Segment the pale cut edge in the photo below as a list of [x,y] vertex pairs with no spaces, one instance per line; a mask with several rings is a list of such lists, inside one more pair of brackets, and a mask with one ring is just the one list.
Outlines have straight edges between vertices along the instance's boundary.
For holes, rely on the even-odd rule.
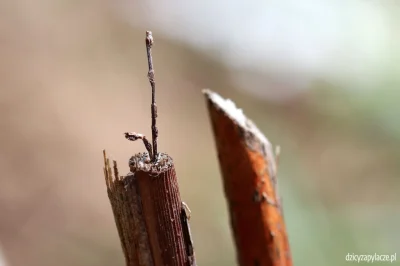
[[206,96],[217,108],[221,110],[233,121],[239,126],[246,131],[253,133],[260,141],[264,146],[264,151],[266,155],[270,169],[270,173],[272,177],[276,181],[276,164],[274,154],[272,150],[272,146],[268,139],[265,136],[252,121],[245,116],[242,109],[236,107],[235,103],[229,99],[225,99],[218,94],[208,89],[203,89],[202,91]]

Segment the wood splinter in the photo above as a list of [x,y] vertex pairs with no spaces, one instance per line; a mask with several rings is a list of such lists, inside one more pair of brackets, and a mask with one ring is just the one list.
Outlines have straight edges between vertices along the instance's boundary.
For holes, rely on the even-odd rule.
[[113,167],[110,166],[110,161],[105,152],[103,152],[104,162],[104,173],[109,197],[127,266],[195,266],[196,264],[192,239],[189,226],[190,211],[185,203],[181,201],[176,173],[172,158],[167,153],[159,153],[157,147],[158,130],[156,125],[157,109],[155,98],[155,84],[151,48],[154,42],[151,32],[146,31],[146,45],[149,70],[148,75],[152,90],[151,117],[152,145],[143,134],[132,132],[125,133],[125,138],[131,141],[142,140],[148,153],[138,153],[131,157],[129,161],[130,172],[125,176],[119,176],[116,161],[113,161]]

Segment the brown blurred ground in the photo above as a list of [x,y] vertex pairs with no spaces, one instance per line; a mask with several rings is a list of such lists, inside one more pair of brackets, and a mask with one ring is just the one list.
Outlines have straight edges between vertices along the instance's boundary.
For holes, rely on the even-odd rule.
[[[130,26],[120,19],[106,1],[46,1],[0,1],[0,8],[0,165],[2,172],[0,179],[0,241],[10,265],[60,265],[123,265],[123,258],[106,193],[102,170],[102,149],[106,148],[126,172],[129,155],[144,150],[142,144],[125,141],[123,131],[136,131],[150,135],[150,89],[146,76],[147,69],[144,42],[144,29]],[[391,247],[398,245],[399,233],[395,225],[400,220],[394,204],[398,202],[399,140],[381,132],[372,117],[361,116],[355,120],[347,119],[347,115],[334,115],[319,102],[328,96],[338,108],[348,105],[338,95],[325,88],[302,95],[285,104],[267,103],[236,92],[226,69],[209,54],[202,54],[153,32],[156,40],[154,51],[159,112],[159,149],[169,153],[175,160],[183,199],[188,202],[193,212],[192,225],[199,263],[203,265],[233,265],[235,260],[213,141],[201,89],[210,87],[233,99],[260,125],[272,142],[284,146],[280,173],[287,221],[295,258],[300,263],[311,258],[301,257],[307,245],[323,257],[338,259],[324,265],[340,265],[346,252],[369,251],[393,253]],[[365,231],[352,231],[361,226]]]

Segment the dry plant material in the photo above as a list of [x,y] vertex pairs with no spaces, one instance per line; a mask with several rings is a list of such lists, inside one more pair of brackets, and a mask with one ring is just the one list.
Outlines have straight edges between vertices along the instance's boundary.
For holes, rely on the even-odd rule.
[[127,266],[192,266],[196,265],[192,240],[188,221],[190,217],[187,205],[181,201],[175,168],[172,158],[168,154],[158,152],[157,146],[158,130],[156,126],[157,110],[155,99],[155,84],[151,48],[154,42],[151,32],[147,31],[146,36],[146,45],[149,69],[148,76],[152,89],[151,117],[152,125],[152,145],[143,134],[132,132],[125,133],[125,138],[131,141],[142,140],[148,153],[140,153],[131,157],[129,161],[130,172],[125,176],[119,176],[116,160],[112,167],[105,151],[103,151],[104,161],[104,173],[109,197]]
[[204,93],[206,98],[218,153],[226,197],[228,202],[231,224],[233,231],[240,266],[291,266],[292,264],[288,239],[279,197],[277,192],[276,169],[276,164],[270,143],[254,124],[243,114],[242,110],[237,108],[233,102],[225,99],[213,92],[205,89]]

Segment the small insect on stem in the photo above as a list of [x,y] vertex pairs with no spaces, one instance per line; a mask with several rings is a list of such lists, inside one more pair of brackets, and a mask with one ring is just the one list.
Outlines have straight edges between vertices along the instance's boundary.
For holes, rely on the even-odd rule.
[[148,72],[148,77],[151,87],[152,91],[151,110],[151,119],[152,141],[152,146],[147,139],[143,134],[134,133],[125,133],[125,137],[129,140],[134,141],[138,139],[142,139],[145,146],[153,163],[157,161],[158,151],[157,138],[158,140],[158,129],[156,125],[156,119],[158,115],[157,112],[157,107],[155,99],[155,77],[154,73],[152,57],[151,52],[151,48],[154,43],[154,40],[150,31],[146,31],[146,45],[148,64],[149,71]]

